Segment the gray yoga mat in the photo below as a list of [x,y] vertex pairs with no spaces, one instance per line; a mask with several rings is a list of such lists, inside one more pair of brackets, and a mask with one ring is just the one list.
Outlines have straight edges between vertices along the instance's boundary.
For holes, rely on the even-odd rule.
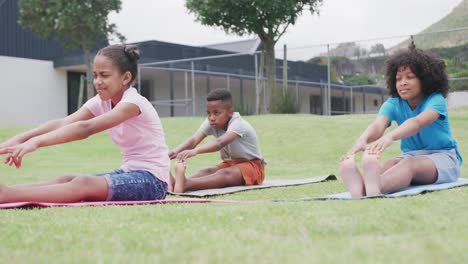
[[360,198],[352,198],[349,192],[346,192],[329,195],[318,197],[307,197],[295,199],[275,199],[272,201],[279,202],[292,202],[299,201],[322,200],[358,200],[374,198],[393,198],[423,194],[429,192],[444,190],[457,187],[468,185],[468,179],[463,178],[459,178],[457,182],[439,184],[421,185],[410,186],[400,191],[392,193],[380,195],[364,197]]
[[220,195],[238,192],[256,189],[280,187],[309,184],[314,183],[330,180],[337,180],[336,176],[331,174],[332,175],[324,175],[315,177],[299,179],[279,179],[265,180],[262,185],[242,186],[238,186],[222,188],[201,190],[182,193],[177,193],[169,192],[172,194],[183,196],[199,197],[203,197],[216,195]]

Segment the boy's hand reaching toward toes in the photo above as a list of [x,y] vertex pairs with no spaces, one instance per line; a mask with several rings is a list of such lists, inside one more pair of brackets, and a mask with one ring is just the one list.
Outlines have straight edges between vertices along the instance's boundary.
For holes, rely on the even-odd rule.
[[197,155],[197,151],[194,149],[190,149],[192,150],[185,150],[181,152],[177,155],[177,161],[180,162],[184,162],[189,158]]
[[173,151],[169,151],[168,155],[171,160],[177,157],[178,153],[172,150]]

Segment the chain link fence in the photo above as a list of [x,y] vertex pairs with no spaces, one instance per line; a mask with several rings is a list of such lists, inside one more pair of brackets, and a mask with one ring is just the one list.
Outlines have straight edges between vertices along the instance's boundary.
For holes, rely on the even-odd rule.
[[[294,47],[276,47],[276,87],[291,97],[297,112],[324,115],[376,113],[388,96],[385,84],[385,62],[388,56],[402,49],[407,49],[411,39],[410,36],[395,36],[384,38]],[[267,113],[271,110],[270,99],[271,95],[266,83],[265,58],[260,45],[255,53],[238,53],[228,52],[220,55],[144,63],[139,65],[138,87],[141,93],[151,101],[161,116],[197,116],[205,114],[205,97],[210,90],[217,88],[228,88],[233,95],[235,109],[245,115]],[[443,31],[423,33],[411,36],[417,48],[430,50],[443,58],[446,63],[450,79],[451,91],[464,91],[468,89],[468,27]]]

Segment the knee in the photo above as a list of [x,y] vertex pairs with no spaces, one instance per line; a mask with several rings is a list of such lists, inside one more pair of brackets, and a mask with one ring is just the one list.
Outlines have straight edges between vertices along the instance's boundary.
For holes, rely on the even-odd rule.
[[222,176],[222,177],[227,185],[228,186],[236,185],[240,185],[239,179],[242,179],[242,175],[231,170],[227,169],[221,169],[223,170],[218,170],[216,173]]
[[213,174],[217,172],[219,170],[216,168],[211,167],[203,169],[202,168],[201,172],[206,175]]
[[81,187],[88,186],[92,186],[93,184],[93,178],[91,178],[95,176],[73,176],[72,180],[70,182],[74,185],[80,186]]
[[412,162],[411,158],[405,158],[403,159],[398,162],[399,166],[401,166],[405,168],[405,169],[410,171],[411,172],[413,171],[414,167],[414,162]]
[[356,165],[355,164],[354,155],[349,157],[341,159],[339,165],[339,167],[340,171],[344,171],[355,168]]
[[60,183],[64,183],[72,181],[75,177],[76,177],[78,176],[70,175],[64,175],[66,176],[62,176],[56,179],[56,181]]
[[223,170],[219,170],[216,172],[219,176],[220,174],[225,180],[229,180],[227,179],[231,178],[232,174],[229,170],[221,169]]

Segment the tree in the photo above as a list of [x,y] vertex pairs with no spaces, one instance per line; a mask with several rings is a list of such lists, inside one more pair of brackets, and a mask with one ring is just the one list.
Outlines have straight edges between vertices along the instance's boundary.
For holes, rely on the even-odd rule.
[[375,80],[370,77],[367,73],[357,73],[353,75],[346,78],[345,83],[348,85],[366,85],[375,84]]
[[108,22],[108,14],[113,11],[119,12],[121,8],[121,0],[101,0],[97,1],[93,0],[19,0],[20,13],[20,24],[24,27],[39,35],[42,38],[46,39],[54,37],[62,41],[66,49],[72,49],[79,48],[83,50],[86,68],[87,82],[87,98],[94,96],[94,89],[92,83],[92,70],[90,54],[92,46],[105,41],[114,34],[120,41],[124,41],[124,37],[116,31],[116,25]]
[[383,44],[379,43],[378,43],[374,45],[370,48],[370,53],[375,54],[381,55],[385,55],[385,48]]
[[[331,82],[339,82],[341,81],[338,75],[337,67],[337,60],[334,59],[337,57],[332,57],[334,58],[331,58],[330,77]],[[326,66],[328,65],[327,58],[328,57],[321,56],[319,57],[315,57],[311,59],[308,60],[307,63],[318,65]]]
[[269,102],[274,102],[278,95],[276,88],[276,69],[275,52],[274,48],[276,43],[286,31],[289,25],[294,25],[298,17],[307,6],[311,13],[318,12],[318,7],[322,0],[186,0],[186,6],[191,13],[195,14],[198,21],[205,25],[215,26],[220,27],[228,33],[233,33],[241,36],[247,34],[256,34],[262,42],[266,53],[266,68],[268,81],[267,81],[271,96]]

